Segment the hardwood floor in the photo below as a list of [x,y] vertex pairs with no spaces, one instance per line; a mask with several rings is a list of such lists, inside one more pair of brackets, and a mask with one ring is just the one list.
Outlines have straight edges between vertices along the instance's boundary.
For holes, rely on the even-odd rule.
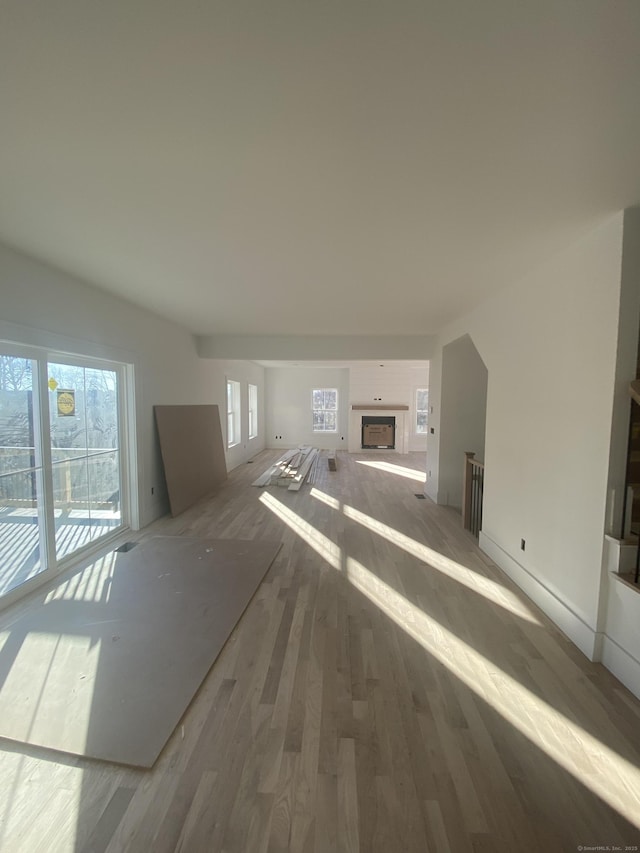
[[[142,532],[140,539],[158,534],[282,540],[282,550],[152,771],[138,771],[0,741],[0,850],[15,853],[67,851],[165,853],[251,853],[357,851],[376,853],[568,851],[600,845],[640,846],[640,703],[600,665],[591,664],[482,554],[454,512],[417,498],[424,476],[422,455],[338,455],[337,473],[322,469],[313,490],[258,489],[249,485],[278,453],[267,452],[235,471],[217,495],[175,519],[164,519]],[[13,609],[1,615],[0,676],[8,665]]]

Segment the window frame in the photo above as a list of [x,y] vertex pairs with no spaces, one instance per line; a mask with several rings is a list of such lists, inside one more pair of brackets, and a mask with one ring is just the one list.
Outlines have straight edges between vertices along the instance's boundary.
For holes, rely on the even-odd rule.
[[[1,606],[18,600],[50,578],[54,577],[74,562],[120,536],[125,529],[138,529],[137,479],[134,390],[134,365],[112,358],[62,352],[56,349],[12,342],[2,339],[0,343],[0,355],[25,359],[31,361],[32,381],[33,419],[31,427],[35,444],[33,472],[37,483],[37,516],[40,569],[30,577],[0,594]],[[96,370],[112,373],[115,380],[114,399],[117,446],[108,449],[88,448],[74,460],[89,465],[89,461],[114,453],[117,459],[118,522],[111,526],[105,525],[104,533],[91,534],[86,541],[79,542],[67,550],[62,548],[56,534],[56,520],[58,516],[54,486],[54,472],[59,463],[53,460],[52,421],[57,389],[49,385],[50,367],[77,368],[83,370],[83,384],[86,379],[86,371]],[[83,390],[82,399],[86,402]]]
[[[415,387],[414,400],[415,405],[414,422],[414,433],[418,436],[427,436],[429,429],[429,388],[424,386]],[[426,408],[420,408],[418,402],[419,396],[421,392],[426,392]],[[419,418],[419,414],[426,414],[426,419],[424,429],[420,429]]]
[[[315,433],[338,433],[339,396],[339,392],[337,388],[312,388],[311,394],[312,431]],[[335,417],[335,427],[318,426],[316,423],[316,415],[321,413],[325,416],[329,414]],[[324,397],[328,393],[335,394],[335,408],[330,408],[325,405],[326,401]],[[316,394],[321,393],[323,394],[323,407],[316,406]]]
[[228,378],[226,380],[227,414],[227,449],[237,446],[241,443],[241,430],[242,424],[241,401],[241,386],[239,381]]
[[248,383],[247,395],[248,403],[248,439],[251,440],[258,437],[258,386],[252,383]]

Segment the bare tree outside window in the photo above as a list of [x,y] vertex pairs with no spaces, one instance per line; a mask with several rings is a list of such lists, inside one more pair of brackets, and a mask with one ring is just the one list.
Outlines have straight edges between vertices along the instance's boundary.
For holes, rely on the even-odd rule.
[[418,388],[416,391],[416,434],[426,434],[428,431],[428,388]]
[[241,415],[240,392],[240,383],[233,380],[227,380],[227,447],[231,447],[239,443],[241,439]]
[[313,389],[312,394],[313,426],[313,432],[337,432],[338,394],[337,389]]
[[257,386],[253,384],[248,384],[248,402],[249,424],[249,439],[257,438],[258,433],[258,390]]

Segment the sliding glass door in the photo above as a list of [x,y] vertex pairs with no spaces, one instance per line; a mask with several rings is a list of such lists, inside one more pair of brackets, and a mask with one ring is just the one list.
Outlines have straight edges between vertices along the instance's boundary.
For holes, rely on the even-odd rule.
[[116,371],[48,362],[49,415],[55,530],[56,558],[60,559],[121,524],[118,398],[118,380]]
[[37,365],[33,360],[11,355],[0,355],[0,595],[38,574],[43,567],[44,541],[43,470],[39,436],[36,423],[37,397],[34,401],[34,379],[37,374]]
[[0,350],[0,597],[45,570],[57,568],[64,560],[90,544],[124,525],[122,475],[122,368],[118,365],[99,365],[88,360],[47,359],[36,354],[32,357]]

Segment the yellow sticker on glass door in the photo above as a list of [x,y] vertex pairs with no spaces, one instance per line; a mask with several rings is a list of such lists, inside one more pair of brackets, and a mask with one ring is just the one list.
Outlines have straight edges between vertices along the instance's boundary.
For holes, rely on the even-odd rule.
[[75,415],[75,390],[57,390],[57,412],[59,417],[67,417]]

